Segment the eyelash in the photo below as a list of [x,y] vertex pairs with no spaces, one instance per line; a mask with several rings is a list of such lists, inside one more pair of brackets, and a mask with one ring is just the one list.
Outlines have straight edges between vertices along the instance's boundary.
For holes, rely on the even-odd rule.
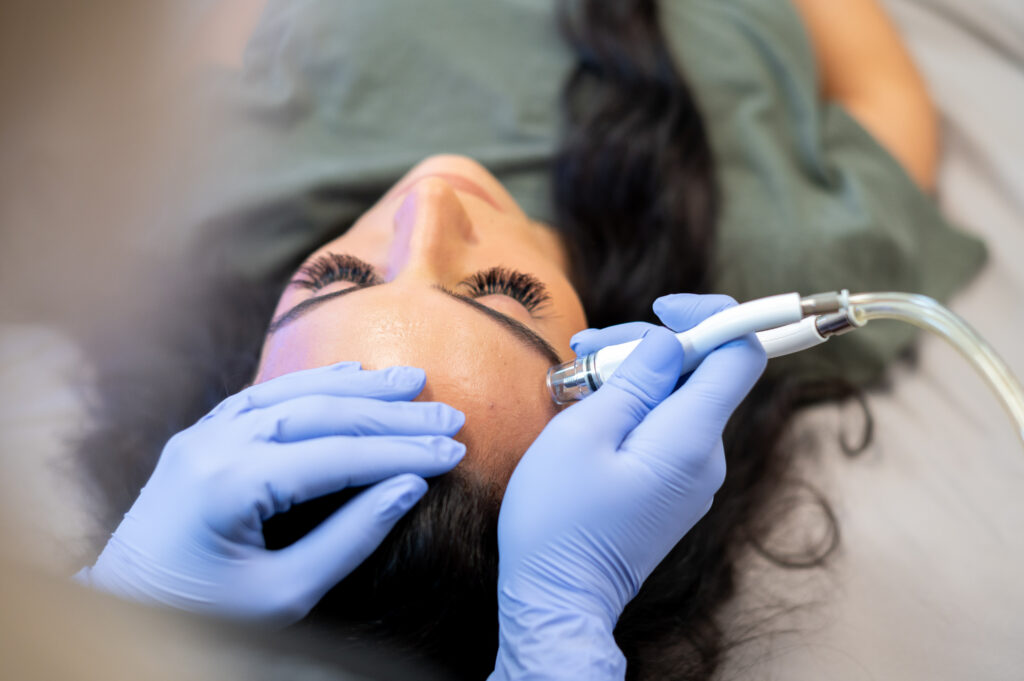
[[[531,275],[501,267],[496,267],[477,273],[461,284],[468,289],[469,297],[476,298],[497,294],[509,296],[525,307],[530,313],[534,313],[548,303],[550,298],[541,282]],[[383,283],[368,264],[352,256],[327,253],[302,266],[292,283],[312,291],[317,291],[339,281],[347,281],[363,287]]]
[[494,294],[506,295],[514,299],[526,308],[530,313],[534,313],[548,303],[550,298],[541,282],[531,275],[501,267],[496,267],[475,274],[462,284],[469,289],[471,297],[476,298]]
[[368,264],[352,256],[327,253],[304,265],[299,269],[297,277],[291,282],[296,285],[314,291],[321,289],[337,281],[345,281],[353,283],[359,286],[367,286],[381,283],[380,279]]

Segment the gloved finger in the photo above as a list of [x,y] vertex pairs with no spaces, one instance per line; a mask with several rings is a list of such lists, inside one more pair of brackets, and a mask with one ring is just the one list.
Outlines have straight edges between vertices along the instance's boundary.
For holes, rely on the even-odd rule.
[[765,352],[752,334],[724,345],[710,353],[690,376],[680,389],[659,404],[633,432],[623,447],[640,454],[671,460],[682,451],[711,453],[719,442],[725,425],[732,413],[757,381],[766,364]]
[[367,397],[376,399],[408,401],[419,395],[424,386],[426,378],[422,369],[411,367],[391,367],[379,370],[365,371],[353,369],[352,363],[339,364],[290,373],[250,387],[237,394],[241,410],[262,408],[301,396],[314,394]]
[[714,496],[713,494],[712,497],[709,501],[704,509],[700,515],[701,519],[708,514],[713,506]]
[[558,415],[559,419],[579,419],[586,424],[587,431],[604,438],[609,438],[617,447],[651,410],[670,394],[678,381],[683,361],[683,349],[671,331],[660,327],[655,327],[649,330],[641,342],[599,389],[591,396]]
[[677,332],[684,331],[694,327],[705,319],[725,309],[732,307],[737,304],[733,298],[723,295],[702,295],[683,293],[659,297],[653,304],[652,309],[661,321],[669,328]]
[[600,329],[587,329],[579,332],[570,339],[570,346],[577,356],[583,356],[606,346],[633,341],[642,337],[646,331],[656,326],[645,322],[630,322]]
[[358,436],[397,435],[455,435],[464,425],[465,415],[459,410],[441,402],[388,402],[360,397],[340,397],[328,395],[308,395],[285,401],[251,414],[250,418],[258,421],[257,434],[264,439],[279,442],[293,442],[313,438],[339,435]]
[[[422,497],[428,487],[426,482],[415,475],[404,474],[396,476],[365,490],[334,513],[299,541],[286,548],[274,553],[272,560],[275,583],[305,584],[310,590],[307,612],[328,591],[349,574],[377,548],[400,518]],[[301,611],[296,619],[301,618],[305,613]]]
[[[712,507],[715,493],[719,491],[725,479],[726,471],[726,459],[722,442],[720,438],[702,464],[694,458],[694,470],[688,471],[695,481],[689,487],[691,494],[705,495],[708,500],[698,514],[691,518],[679,518],[686,522],[688,527],[692,527],[710,511]],[[674,462],[676,471],[680,468],[678,462]]]
[[[723,442],[720,437],[715,442],[708,455],[704,459],[703,464],[694,468],[692,473],[696,482],[693,488],[711,497],[719,490],[724,482],[727,468]],[[693,523],[709,511],[712,504],[710,500],[699,516],[693,519]]]
[[253,487],[258,493],[269,489],[271,499],[256,499],[263,520],[296,504],[353,486],[363,486],[403,473],[413,473],[422,477],[432,477],[449,471],[461,461],[466,450],[464,445],[450,438],[437,436],[418,436],[414,437],[338,437],[322,438],[284,445],[269,445],[246,469],[256,482]]

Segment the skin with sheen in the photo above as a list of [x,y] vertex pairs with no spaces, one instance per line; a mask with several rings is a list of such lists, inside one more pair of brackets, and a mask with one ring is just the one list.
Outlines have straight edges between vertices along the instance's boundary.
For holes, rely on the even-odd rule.
[[[575,356],[568,344],[572,335],[586,326],[583,308],[567,276],[567,257],[556,233],[548,227],[530,220],[496,179],[476,161],[457,155],[431,156],[413,168],[344,234],[310,255],[307,264],[327,255],[357,258],[373,268],[373,282],[336,281],[316,290],[302,284],[301,270],[282,295],[262,351],[256,383],[288,373],[345,360],[360,361],[365,370],[403,364],[425,369],[427,384],[419,400],[446,402],[465,413],[467,422],[457,438],[466,444],[468,455],[459,468],[483,482],[504,485],[516,463],[507,452],[523,453],[557,411],[543,383],[549,365]],[[543,299],[532,309],[506,291],[481,291],[469,284],[475,274],[499,268],[527,275],[543,287]]]

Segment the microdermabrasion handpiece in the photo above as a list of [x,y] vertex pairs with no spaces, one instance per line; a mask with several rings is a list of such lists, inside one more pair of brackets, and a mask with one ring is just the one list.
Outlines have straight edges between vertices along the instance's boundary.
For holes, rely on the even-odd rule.
[[[928,296],[896,292],[881,292],[852,294],[845,290],[802,297],[794,293],[751,301],[725,310],[706,319],[692,329],[676,334],[685,352],[681,376],[688,374],[714,349],[731,340],[754,332],[770,359],[816,346],[831,337],[865,325],[869,320],[886,319],[902,321],[937,334],[958,350],[974,367],[998,396],[1016,425],[1018,434],[1024,443],[1024,387],[990,345],[964,320]],[[638,344],[640,340],[608,347],[548,369],[547,384],[554,402],[563,404],[582,399],[598,389]]]
[[[825,341],[829,337],[849,330],[856,326],[846,312],[848,292],[838,293],[820,294],[803,298],[797,293],[784,294],[751,301],[724,310],[708,318],[693,328],[675,335],[684,348],[684,362],[681,375],[690,374],[711,351],[727,342],[755,332],[769,357],[776,357],[812,347]],[[562,404],[579,400],[597,390],[640,342],[636,341],[608,346],[550,369],[547,376],[547,384],[555,403]]]

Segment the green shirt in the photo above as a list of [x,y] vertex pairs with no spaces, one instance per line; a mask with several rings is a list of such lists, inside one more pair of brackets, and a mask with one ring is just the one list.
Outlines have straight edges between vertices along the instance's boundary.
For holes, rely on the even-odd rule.
[[[233,253],[238,268],[256,275],[313,249],[353,221],[414,164],[434,153],[462,153],[479,161],[501,181],[533,220],[551,223],[550,164],[558,145],[560,89],[575,60],[555,29],[554,3],[548,0],[365,0],[357,3],[332,0],[271,1],[247,49],[243,71],[215,76],[204,144],[208,158],[190,204],[189,223],[206,232],[237,231]],[[908,291],[945,299],[972,276],[984,262],[984,245],[950,226],[895,160],[838,105],[819,101],[815,58],[800,19],[788,0],[677,0],[661,2],[663,31],[706,119],[723,194],[723,213],[718,226],[714,289],[742,300],[788,291],[807,293],[836,289]],[[815,349],[772,363],[773,369],[869,380],[911,342],[912,328],[893,323],[877,323]]]

